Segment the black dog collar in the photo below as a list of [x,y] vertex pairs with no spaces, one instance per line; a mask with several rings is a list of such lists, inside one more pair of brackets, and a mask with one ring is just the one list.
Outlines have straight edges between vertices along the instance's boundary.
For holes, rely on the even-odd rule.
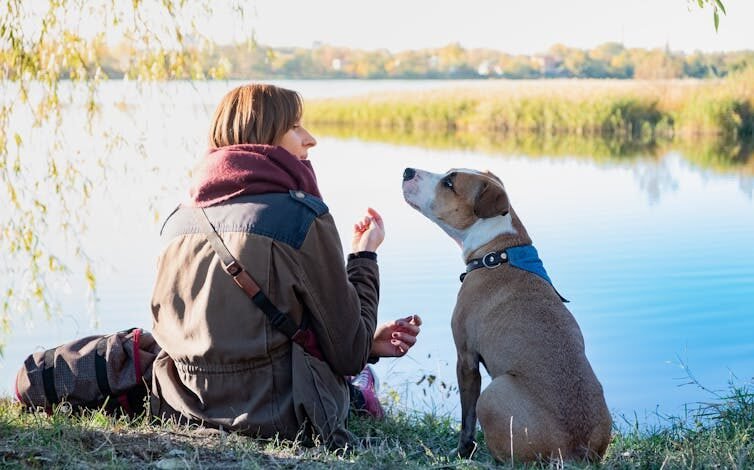
[[498,267],[503,264],[508,262],[508,253],[504,250],[486,253],[483,257],[471,260],[466,266],[466,271],[460,275],[460,281],[462,282],[467,274],[472,271],[478,269],[483,268],[493,269]]
[[[462,283],[466,275],[471,271],[482,268],[494,269],[504,264],[508,264],[512,267],[526,271],[538,276],[547,282],[552,286],[552,282],[548,275],[536,250],[532,244],[523,245],[510,247],[503,250],[486,253],[483,257],[471,260],[466,266],[466,272],[462,273],[460,277]],[[555,290],[555,291],[563,302],[569,302],[563,297]]]

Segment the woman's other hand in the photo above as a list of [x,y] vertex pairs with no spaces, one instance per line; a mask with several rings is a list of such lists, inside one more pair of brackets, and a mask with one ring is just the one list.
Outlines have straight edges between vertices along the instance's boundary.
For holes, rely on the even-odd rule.
[[368,208],[367,213],[363,218],[354,225],[354,229],[352,243],[352,251],[355,253],[362,251],[368,251],[375,252],[385,238],[384,223],[380,214],[372,208]]
[[413,315],[403,318],[380,325],[376,329],[370,355],[374,357],[400,357],[405,355],[408,351],[416,342],[422,322],[418,315]]

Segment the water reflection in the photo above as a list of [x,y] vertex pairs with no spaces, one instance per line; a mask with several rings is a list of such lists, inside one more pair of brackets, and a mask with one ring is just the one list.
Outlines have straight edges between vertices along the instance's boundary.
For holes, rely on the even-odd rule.
[[506,134],[483,132],[441,132],[361,127],[335,127],[316,125],[311,128],[319,134],[346,139],[356,139],[369,142],[381,142],[425,148],[451,150],[455,149],[502,155],[523,155],[530,158],[547,157],[564,157],[584,159],[595,163],[655,160],[670,152],[678,152],[701,169],[727,173],[737,173],[747,176],[754,176],[754,138],[740,139],[728,139],[721,137],[680,137],[674,140],[639,140],[623,138],[619,136],[586,137],[575,135]]
[[680,139],[672,145],[692,163],[703,169],[716,171],[721,173],[736,172],[750,176],[754,175],[754,138],[750,137],[746,139],[734,139],[714,138],[702,139],[698,138]]

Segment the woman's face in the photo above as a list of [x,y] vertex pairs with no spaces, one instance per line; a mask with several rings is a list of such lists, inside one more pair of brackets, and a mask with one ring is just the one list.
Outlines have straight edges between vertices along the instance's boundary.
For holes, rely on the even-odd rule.
[[317,143],[314,137],[298,122],[294,126],[285,133],[277,144],[279,146],[283,148],[300,160],[306,160],[308,157],[308,150]]

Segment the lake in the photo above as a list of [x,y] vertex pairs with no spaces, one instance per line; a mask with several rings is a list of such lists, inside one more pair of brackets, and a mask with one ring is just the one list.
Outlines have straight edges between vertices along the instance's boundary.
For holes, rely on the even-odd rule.
[[[311,128],[320,143],[310,153],[324,197],[348,245],[351,225],[369,205],[383,214],[388,237],[379,251],[381,275],[380,322],[414,313],[424,318],[420,340],[405,359],[383,359],[375,366],[382,381],[382,395],[399,399],[395,406],[461,415],[455,376],[455,351],[449,324],[463,266],[458,247],[438,228],[402,201],[401,174],[407,166],[442,172],[454,166],[490,170],[504,180],[512,204],[526,226],[558,291],[571,301],[568,306],[581,326],[589,359],[605,390],[606,398],[618,424],[655,422],[659,416],[676,415],[716,398],[711,391],[726,391],[729,382],[746,384],[754,374],[754,161],[749,160],[733,166],[706,165],[672,148],[651,154],[603,159],[581,154],[534,155],[487,146],[479,150],[447,140],[442,148],[367,140],[343,130],[332,138]],[[45,285],[58,304],[58,312],[48,320],[40,309],[12,318],[0,370],[0,392],[11,395],[12,381],[25,356],[80,336],[110,332],[134,326],[150,327],[150,301],[162,219],[182,200],[190,168],[201,154],[210,116],[217,100],[236,83],[218,82],[193,85],[185,82],[146,86],[139,95],[136,83],[106,83],[101,90],[103,124],[94,127],[95,138],[82,133],[83,112],[75,107],[66,110],[62,127],[71,161],[91,181],[91,199],[80,207],[74,204],[73,237],[61,232],[52,190],[42,185],[43,197],[51,200],[47,226],[39,229],[44,248],[58,254],[69,269],[67,276],[48,276]],[[277,81],[302,93],[304,99],[456,85],[445,81]],[[75,251],[82,246],[98,280],[95,294],[88,296],[84,274],[86,263]],[[27,281],[29,273],[9,265],[0,274],[2,286]],[[42,134],[24,143],[35,153],[44,152],[48,143]],[[105,133],[123,135],[121,143],[105,153]]]

